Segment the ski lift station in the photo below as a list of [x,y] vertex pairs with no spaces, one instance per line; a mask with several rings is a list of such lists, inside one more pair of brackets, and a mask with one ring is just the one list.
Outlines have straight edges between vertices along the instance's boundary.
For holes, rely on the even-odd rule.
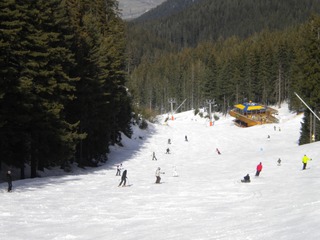
[[234,107],[229,113],[231,116],[235,118],[235,124],[242,127],[250,127],[252,126],[272,123],[277,123],[280,121],[274,116],[277,115],[278,111],[272,108],[252,102],[250,102],[252,101],[241,104],[234,105]]

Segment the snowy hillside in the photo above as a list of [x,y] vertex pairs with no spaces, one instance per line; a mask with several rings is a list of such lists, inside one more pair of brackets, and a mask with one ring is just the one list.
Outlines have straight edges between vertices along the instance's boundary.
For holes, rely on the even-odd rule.
[[119,4],[119,7],[121,11],[123,19],[129,19],[136,18],[153,8],[154,8],[159,5],[166,0],[118,0]]
[[[66,239],[86,240],[90,239],[101,240],[109,239],[118,240],[206,240],[283,240],[320,239],[320,187],[320,142],[298,146],[299,131],[302,115],[291,114],[284,105],[280,110],[280,123],[275,125],[266,125],[247,128],[240,128],[233,125],[232,118],[222,116],[211,128],[205,119],[193,115],[192,111],[174,115],[176,119],[164,125],[164,116],[159,118],[159,123],[150,125],[147,132],[136,129],[133,139],[124,139],[124,147],[114,147],[105,166],[76,174],[17,181],[13,182],[14,192],[6,193],[6,183],[1,183],[0,226],[0,239],[12,240],[29,239],[61,240]],[[128,172],[128,187],[118,187],[120,177],[116,176],[116,166],[121,162]],[[162,184],[155,184],[155,171],[159,166],[165,174],[161,174]],[[301,159],[305,153],[310,157],[307,170],[302,171]],[[254,177],[256,166],[260,161],[264,165],[260,177]],[[251,177],[251,183],[244,183],[240,181],[248,172]],[[157,161],[152,160],[152,152],[156,153]],[[172,175],[175,166],[179,177]],[[276,165],[280,157],[282,161],[281,166]],[[221,155],[217,155],[216,148],[221,151]],[[169,147],[171,154],[165,153]],[[170,137],[172,144],[167,144]],[[188,141],[184,141],[187,134]]]

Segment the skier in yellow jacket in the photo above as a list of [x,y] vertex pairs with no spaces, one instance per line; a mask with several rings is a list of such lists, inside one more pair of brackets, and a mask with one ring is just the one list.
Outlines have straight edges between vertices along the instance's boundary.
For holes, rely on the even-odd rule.
[[303,167],[304,168],[301,170],[305,170],[307,165],[307,163],[309,160],[313,160],[309,158],[305,155],[307,154],[305,154],[302,159]]

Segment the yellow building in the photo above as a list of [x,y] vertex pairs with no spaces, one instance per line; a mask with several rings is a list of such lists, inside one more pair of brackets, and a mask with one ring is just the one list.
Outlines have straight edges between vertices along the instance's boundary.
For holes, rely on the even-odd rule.
[[274,109],[266,106],[251,102],[247,102],[249,103],[238,104],[234,106],[234,107],[229,113],[231,116],[236,118],[235,121],[236,124],[242,127],[251,127],[251,126],[264,124],[271,123],[278,123],[278,119],[273,115],[277,114],[277,110]]

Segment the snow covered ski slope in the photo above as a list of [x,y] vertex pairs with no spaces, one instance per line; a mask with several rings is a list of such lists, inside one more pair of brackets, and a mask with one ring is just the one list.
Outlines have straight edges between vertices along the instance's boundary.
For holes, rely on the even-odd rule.
[[[1,184],[0,203],[0,239],[13,240],[28,239],[32,240],[43,239],[58,240],[69,239],[86,240],[90,239],[101,240],[107,239],[118,240],[181,240],[270,240],[311,240],[320,239],[320,144],[316,143],[297,146],[302,115],[291,114],[284,105],[279,111],[280,123],[275,125],[265,125],[248,128],[240,128],[233,125],[232,118],[222,116],[211,128],[205,119],[194,116],[192,111],[174,115],[176,120],[164,124],[164,116],[159,118],[159,124],[150,124],[148,131],[136,129],[132,140],[124,138],[124,147],[113,147],[106,166],[84,171],[79,170],[67,175],[17,181],[13,182],[14,192],[6,193],[6,183]],[[120,177],[116,175],[116,164],[121,164],[127,169],[128,183],[132,187],[118,187]],[[308,171],[302,171],[301,159],[305,153],[313,160],[308,162]],[[155,184],[155,172],[158,166],[166,173],[161,175],[163,184]],[[264,165],[259,177],[255,177],[256,166],[260,161]],[[251,183],[241,183],[241,179],[248,173],[251,177]],[[152,152],[156,153],[157,160],[152,160]],[[277,162],[280,157],[282,161],[280,167]],[[173,177],[175,169],[179,177]],[[216,151],[216,147],[221,151],[220,156]],[[165,153],[169,146],[170,154]],[[170,146],[167,139],[171,139]]]

